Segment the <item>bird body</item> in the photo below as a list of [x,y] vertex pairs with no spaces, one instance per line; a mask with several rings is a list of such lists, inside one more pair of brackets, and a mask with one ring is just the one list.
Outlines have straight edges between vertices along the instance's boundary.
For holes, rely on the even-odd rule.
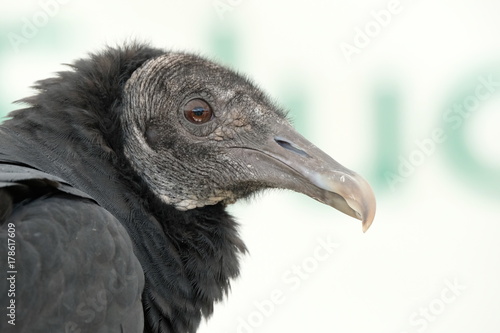
[[[78,191],[61,179],[29,167],[2,163],[0,168],[2,174],[0,195],[3,213],[8,218],[2,222],[5,230],[10,222],[16,227],[17,296],[18,304],[16,332],[57,332],[62,326],[70,332],[142,332],[144,323],[141,295],[144,288],[144,270],[148,271],[146,284],[163,286],[144,293],[142,300],[152,318],[150,327],[144,327],[144,332],[194,332],[203,314],[210,315],[213,309],[213,302],[222,299],[229,286],[229,279],[238,274],[237,256],[246,249],[236,233],[236,224],[220,204],[183,212],[159,202],[153,209],[137,194],[132,193],[119,182],[96,193],[89,191],[100,204],[85,193]],[[0,242],[7,245],[7,233],[0,233]],[[0,286],[2,291],[8,289],[7,280]],[[3,256],[0,260],[5,268],[7,257]],[[172,322],[158,320],[163,317],[172,318]],[[53,308],[46,309],[46,304],[54,304]],[[0,326],[9,328],[5,321]],[[94,169],[94,164],[85,167]],[[71,180],[78,185],[78,179]]]
[[[5,320],[0,321],[1,331],[30,332],[195,332],[202,317],[211,315],[214,303],[227,295],[231,279],[239,275],[238,258],[247,251],[237,232],[237,224],[224,208],[229,204],[265,188],[278,187],[300,191],[364,221],[369,227],[374,213],[374,199],[368,185],[352,172],[341,169],[348,180],[327,176],[322,167],[311,180],[307,178],[318,162],[314,156],[337,169],[339,165],[292,131],[283,113],[246,79],[225,68],[196,56],[159,50],[139,43],[117,48],[110,48],[74,63],[71,70],[37,83],[38,94],[22,101],[30,106],[10,113],[0,130],[0,267],[8,267],[8,256],[4,254],[10,238],[15,239],[15,297],[8,297],[9,280],[0,281],[0,303],[16,302],[15,326]],[[342,190],[348,182],[353,195],[347,197]],[[9,226],[15,229],[15,235],[9,234]]]

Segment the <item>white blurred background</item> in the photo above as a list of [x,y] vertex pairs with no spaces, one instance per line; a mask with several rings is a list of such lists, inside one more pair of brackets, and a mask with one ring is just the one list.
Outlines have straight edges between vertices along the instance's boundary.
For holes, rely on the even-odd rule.
[[275,190],[230,208],[241,223],[241,233],[251,253],[243,259],[241,273],[226,301],[217,305],[213,317],[201,325],[199,332],[342,332],[346,333],[479,332],[500,332],[500,96],[500,1],[488,0],[446,0],[438,1],[389,0],[335,1],[183,0],[100,1],[42,0],[38,1],[3,1],[0,5],[0,116],[18,107],[11,102],[32,94],[31,83],[66,68],[61,66],[107,45],[115,45],[133,39],[148,41],[157,47],[198,52],[244,72],[291,112],[298,130],[339,162],[363,175],[373,185],[379,203],[376,219],[370,230],[363,235],[360,223],[303,195]]

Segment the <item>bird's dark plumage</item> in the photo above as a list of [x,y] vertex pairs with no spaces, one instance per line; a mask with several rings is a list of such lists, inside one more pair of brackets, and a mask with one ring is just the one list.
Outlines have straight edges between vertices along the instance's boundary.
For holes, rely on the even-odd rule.
[[[15,225],[15,260],[15,305],[17,309],[15,327],[10,327],[12,332],[99,332],[118,331],[121,326],[124,332],[139,332],[143,326],[142,307],[140,297],[144,284],[144,278],[139,261],[132,255],[133,245],[126,231],[110,213],[85,196],[79,196],[71,187],[67,193],[64,184],[55,182],[52,176],[36,173],[43,178],[22,180],[0,190],[0,196],[8,197],[12,207],[6,210],[9,218],[3,222],[8,226]],[[0,290],[5,291],[10,289],[10,280],[1,279]],[[31,170],[14,166],[20,176],[24,170],[26,176],[30,176]],[[8,233],[0,233],[0,243],[7,244]],[[2,320],[3,333],[11,325]],[[1,258],[2,265],[6,258]],[[6,169],[4,164],[0,169]]]
[[[7,267],[7,247],[10,227],[15,226],[16,293],[14,298],[8,298],[9,281],[0,282],[2,307],[15,298],[17,332],[195,332],[202,317],[212,314],[213,304],[227,293],[230,280],[238,275],[238,257],[247,250],[238,235],[236,222],[225,210],[226,205],[262,189],[272,187],[287,188],[308,194],[370,224],[374,213],[374,201],[368,186],[355,174],[341,167],[293,131],[279,108],[245,78],[202,58],[184,53],[167,52],[138,44],[103,51],[74,63],[71,70],[37,83],[38,95],[22,100],[29,107],[10,113],[0,130],[0,267]],[[0,326],[2,332],[13,325],[2,319]],[[330,177],[326,171],[340,174]]]

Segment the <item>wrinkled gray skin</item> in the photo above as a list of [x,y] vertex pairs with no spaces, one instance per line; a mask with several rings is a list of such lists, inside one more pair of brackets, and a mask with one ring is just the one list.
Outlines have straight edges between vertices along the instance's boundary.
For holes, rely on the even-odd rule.
[[[124,112],[122,122],[126,135],[124,151],[134,168],[147,182],[152,190],[166,202],[182,210],[214,204],[221,201],[230,203],[256,189],[271,185],[257,175],[256,170],[243,161],[234,158],[233,149],[262,141],[269,135],[270,125],[274,123],[285,124],[283,114],[270,104],[266,97],[246,81],[226,69],[192,55],[171,53],[151,60],[134,73],[127,83],[125,89]],[[182,106],[194,98],[203,98],[213,107],[215,118],[206,124],[191,124],[184,116]]]

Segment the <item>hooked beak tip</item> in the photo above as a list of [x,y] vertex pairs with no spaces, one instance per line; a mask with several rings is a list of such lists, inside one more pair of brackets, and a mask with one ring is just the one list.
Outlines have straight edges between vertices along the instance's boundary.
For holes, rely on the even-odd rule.
[[367,233],[366,232],[370,227],[372,223],[374,218],[374,214],[371,215],[371,216],[362,220],[362,229],[363,233]]
[[354,214],[351,215],[362,221],[362,231],[365,233],[369,229],[373,222],[376,210],[376,201],[374,193],[367,181],[357,174],[355,174],[349,178],[349,182],[341,184],[345,186],[339,189],[339,193],[343,196],[347,204]]
[[375,196],[372,189],[368,183],[361,178],[364,184],[363,185],[362,198],[359,200],[361,201],[359,205],[360,206],[361,214],[362,228],[363,234],[369,229],[373,222],[375,216],[376,208],[376,201]]

